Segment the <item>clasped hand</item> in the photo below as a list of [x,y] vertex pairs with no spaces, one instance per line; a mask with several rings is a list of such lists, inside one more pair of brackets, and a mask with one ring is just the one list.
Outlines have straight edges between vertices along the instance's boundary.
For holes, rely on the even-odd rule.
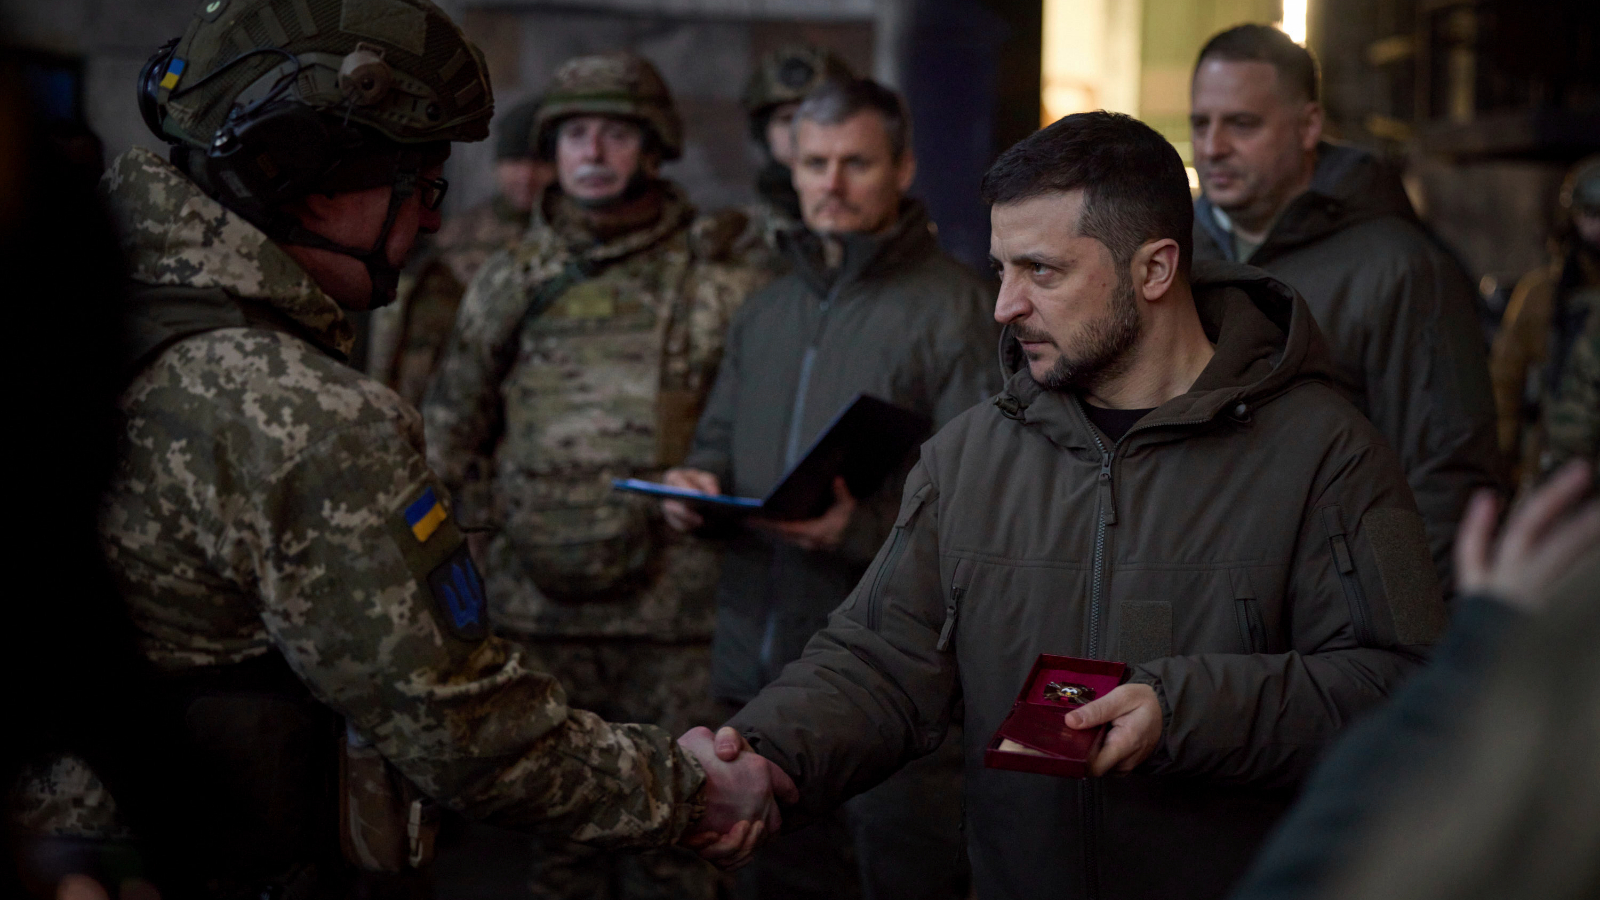
[[679,745],[698,760],[706,776],[704,795],[706,811],[680,842],[723,869],[736,869],[747,863],[757,848],[780,829],[782,820],[777,801],[792,803],[798,801],[798,791],[791,778],[780,767],[755,752],[737,731],[725,726],[715,734],[703,726],[692,729],[678,739]]

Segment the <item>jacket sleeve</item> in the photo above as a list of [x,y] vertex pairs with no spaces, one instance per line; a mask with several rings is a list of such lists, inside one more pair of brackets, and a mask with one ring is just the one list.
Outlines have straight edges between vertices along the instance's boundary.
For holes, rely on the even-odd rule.
[[1487,351],[1468,283],[1453,260],[1431,245],[1425,252],[1410,254],[1407,267],[1393,277],[1366,314],[1374,318],[1364,362],[1371,420],[1395,447],[1425,521],[1432,557],[1443,584],[1451,584],[1451,548],[1461,514],[1474,490],[1503,485],[1492,387],[1488,375]]
[[428,499],[446,498],[414,446],[389,422],[341,427],[298,452],[276,471],[269,487],[229,526],[228,556],[252,560],[263,621],[291,667],[314,692],[419,788],[457,811],[486,822],[609,846],[663,845],[676,839],[700,812],[694,798],[704,779],[700,767],[667,733],[651,725],[610,725],[594,715],[568,707],[562,687],[552,676],[526,668],[515,645],[480,634],[486,614],[480,588],[452,593],[440,585],[441,573],[460,586],[468,576],[443,564],[471,567],[450,514],[423,515]]
[[1519,453],[1524,400],[1529,368],[1544,356],[1549,323],[1548,311],[1551,287],[1546,269],[1538,269],[1524,276],[1515,287],[1491,347],[1490,368],[1497,412],[1499,447],[1506,458],[1515,461]]
[[1422,527],[1391,450],[1375,443],[1342,458],[1306,507],[1284,599],[1287,653],[1209,654],[1160,658],[1137,666],[1133,679],[1156,687],[1165,719],[1161,746],[1148,764],[1158,774],[1180,774],[1263,787],[1293,785],[1308,772],[1318,755],[1352,719],[1379,703],[1415,668],[1443,628],[1445,613]]
[[429,384],[421,406],[427,440],[429,464],[457,499],[457,512],[466,525],[481,526],[493,523],[491,483],[493,453],[502,427],[502,400],[499,387],[508,361],[501,356],[509,350],[527,303],[519,270],[509,252],[503,250],[490,257],[477,273],[463,298],[451,334],[440,354],[438,367]]
[[936,649],[945,613],[940,582],[936,489],[923,463],[919,463],[906,481],[904,498],[891,535],[853,592],[810,641],[803,654],[730,721],[762,753],[792,775],[802,795],[797,811],[807,816],[821,814],[884,780],[911,759],[933,752],[942,741],[950,721],[957,675],[954,651]]

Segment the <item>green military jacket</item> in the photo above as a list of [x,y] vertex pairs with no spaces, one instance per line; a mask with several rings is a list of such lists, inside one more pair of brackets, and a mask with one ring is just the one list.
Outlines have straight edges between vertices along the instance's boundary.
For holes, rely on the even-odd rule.
[[469,287],[423,407],[432,466],[463,500],[463,520],[498,529],[489,546],[486,570],[496,621],[516,631],[543,637],[646,637],[663,640],[709,639],[718,557],[709,543],[668,529],[654,501],[613,490],[614,478],[654,478],[683,459],[722,356],[724,336],[734,311],[761,279],[756,271],[729,258],[738,228],[716,216],[698,217],[675,186],[661,183],[665,196],[659,216],[617,236],[597,238],[555,187],[546,192],[521,243],[487,260]]
[[165,673],[238,663],[278,651],[298,678],[415,785],[456,810],[491,823],[610,845],[663,844],[677,839],[694,817],[703,771],[665,732],[648,725],[613,725],[569,706],[555,679],[524,667],[518,649],[483,632],[461,602],[464,553],[449,495],[425,464],[420,416],[393,392],[342,364],[326,351],[347,351],[353,336],[344,313],[285,252],[254,227],[205,195],[180,172],[146,150],[136,149],[119,158],[106,178],[134,281],[145,285],[220,289],[242,302],[270,307],[301,334],[264,326],[213,330],[176,342],[141,369],[121,398],[126,450],[105,501],[101,533],[106,554],[138,629],[145,655]]

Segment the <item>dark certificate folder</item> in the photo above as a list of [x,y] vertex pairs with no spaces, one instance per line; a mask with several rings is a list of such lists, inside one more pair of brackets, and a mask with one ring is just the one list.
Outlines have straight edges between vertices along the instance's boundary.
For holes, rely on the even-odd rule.
[[861,393],[845,406],[802,457],[763,498],[712,495],[638,479],[619,479],[613,482],[616,489],[687,501],[709,510],[748,513],[779,520],[802,520],[818,517],[833,504],[833,479],[842,475],[852,495],[861,499],[873,494],[930,432],[932,423],[928,416]]

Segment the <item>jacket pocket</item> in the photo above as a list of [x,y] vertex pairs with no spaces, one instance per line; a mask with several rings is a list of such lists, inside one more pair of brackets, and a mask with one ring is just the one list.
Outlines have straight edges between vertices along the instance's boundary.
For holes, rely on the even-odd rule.
[[1231,572],[1232,590],[1242,652],[1249,654],[1268,652],[1268,643],[1260,606],[1247,569],[1236,569]]
[[1320,510],[1335,566],[1346,597],[1352,623],[1358,643],[1363,646],[1373,646],[1374,642],[1369,609],[1348,542],[1339,506],[1328,506]]
[[909,540],[909,527],[933,490],[932,483],[923,485],[909,500],[905,501],[895,522],[887,544],[864,576],[862,583],[868,585],[866,600],[866,624],[870,631],[878,632],[881,621],[882,595],[898,564],[900,556]]

